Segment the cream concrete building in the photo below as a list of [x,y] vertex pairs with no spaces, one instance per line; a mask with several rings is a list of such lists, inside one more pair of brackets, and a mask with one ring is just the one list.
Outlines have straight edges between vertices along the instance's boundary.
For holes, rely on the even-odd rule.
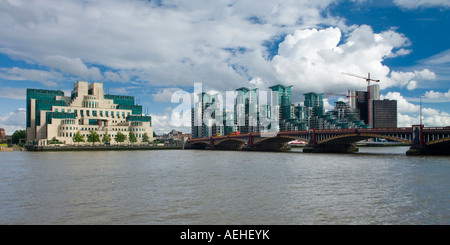
[[48,145],[50,141],[58,141],[67,144],[74,144],[73,138],[78,131],[83,135],[87,145],[87,137],[91,131],[95,132],[99,135],[101,141],[106,133],[111,134],[111,140],[110,144],[116,144],[114,137],[120,132],[128,137],[123,144],[130,143],[129,136],[130,131],[137,137],[137,143],[142,143],[145,132],[148,136],[151,143],[153,140],[153,129],[151,123],[151,117],[142,115],[142,105],[136,105],[132,96],[125,96],[104,94],[103,83],[90,83],[82,81],[78,81],[75,85],[70,97],[64,96],[64,91],[55,90],[27,89],[27,140],[29,144],[44,145]]

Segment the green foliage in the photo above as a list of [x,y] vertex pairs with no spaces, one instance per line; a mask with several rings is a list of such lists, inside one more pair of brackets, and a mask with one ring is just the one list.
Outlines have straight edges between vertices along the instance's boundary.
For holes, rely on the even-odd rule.
[[83,135],[81,135],[80,131],[77,131],[77,132],[72,139],[73,141],[73,142],[77,143],[81,142],[85,142],[85,140]]
[[20,139],[26,139],[26,131],[24,130],[17,130],[13,133],[12,138],[12,143],[14,144],[18,144]]
[[112,139],[110,133],[109,135],[108,131],[106,131],[102,139],[102,142],[105,143],[110,143],[111,139]]
[[57,139],[56,138],[55,136],[52,140],[48,141],[48,144],[64,144],[64,142],[62,142]]
[[137,142],[137,139],[134,133],[133,132],[129,132],[129,140],[132,144],[133,143]]
[[114,138],[115,141],[119,143],[121,143],[125,141],[127,137],[126,135],[120,132],[118,132]]
[[90,131],[90,133],[87,137],[87,141],[92,143],[99,142],[100,142],[100,138],[97,132],[93,131]]
[[149,137],[147,133],[144,133],[142,138],[142,142],[149,142]]

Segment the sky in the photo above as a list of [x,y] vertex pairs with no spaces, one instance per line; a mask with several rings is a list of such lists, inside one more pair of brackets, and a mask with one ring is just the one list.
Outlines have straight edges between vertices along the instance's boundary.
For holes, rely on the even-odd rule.
[[381,99],[394,99],[398,101],[398,127],[406,127],[419,123],[420,100],[422,105],[423,123],[429,127],[450,126],[450,0],[248,0],[159,0],[155,1],[133,0],[66,0],[62,1],[42,0],[0,0],[0,128],[5,128],[7,135],[25,127],[26,88],[63,90],[68,97],[76,81],[102,82],[107,93],[134,96],[146,114],[151,115],[154,131],[159,134],[175,129],[190,133],[189,127],[179,127],[171,121],[171,113],[180,103],[170,103],[173,92],[181,90],[193,93],[195,83],[201,83],[204,91],[216,90],[223,93],[244,87],[268,91],[268,87],[277,84],[292,85],[293,103],[304,102],[303,92],[324,93],[326,108],[332,109],[334,102],[347,98],[331,94],[346,94],[349,89],[366,90],[366,80],[342,74],[349,73],[379,79]]

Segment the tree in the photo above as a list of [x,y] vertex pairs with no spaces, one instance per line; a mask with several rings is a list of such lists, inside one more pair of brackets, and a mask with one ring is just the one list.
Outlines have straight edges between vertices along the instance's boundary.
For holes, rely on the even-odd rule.
[[120,132],[118,132],[114,138],[115,141],[119,143],[121,143],[125,141],[127,136],[124,134]]
[[100,142],[100,138],[97,132],[93,131],[90,131],[90,133],[87,137],[87,141],[92,143],[95,144],[95,142]]
[[102,142],[106,144],[109,143],[110,143],[111,139],[111,135],[107,132],[109,131],[106,131],[102,139]]
[[72,141],[73,139],[73,142],[77,143],[81,142],[85,142],[85,139],[83,135],[81,135],[80,131],[76,131],[78,132],[73,136]]
[[147,133],[144,133],[142,137],[142,142],[149,142],[149,137]]
[[12,143],[14,144],[18,144],[21,139],[26,139],[26,131],[24,130],[16,130],[11,137],[12,137]]
[[129,132],[129,140],[132,144],[133,143],[137,142],[137,139],[134,133],[133,132]]
[[19,143],[21,139],[26,139],[26,131],[24,130],[17,130],[11,135],[12,139],[11,139],[13,144],[17,144]]

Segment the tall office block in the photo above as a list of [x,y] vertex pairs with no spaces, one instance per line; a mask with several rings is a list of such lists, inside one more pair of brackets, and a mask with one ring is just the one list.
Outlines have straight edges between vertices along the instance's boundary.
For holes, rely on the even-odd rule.
[[224,128],[223,121],[224,119],[222,107],[222,103],[219,98],[219,94],[211,94],[203,92],[197,95],[198,101],[194,103],[194,108],[192,108],[191,119],[191,123],[192,137],[195,138],[210,137],[214,135],[224,135]]
[[396,128],[397,126],[397,101],[395,100],[374,100],[373,103],[373,128]]

